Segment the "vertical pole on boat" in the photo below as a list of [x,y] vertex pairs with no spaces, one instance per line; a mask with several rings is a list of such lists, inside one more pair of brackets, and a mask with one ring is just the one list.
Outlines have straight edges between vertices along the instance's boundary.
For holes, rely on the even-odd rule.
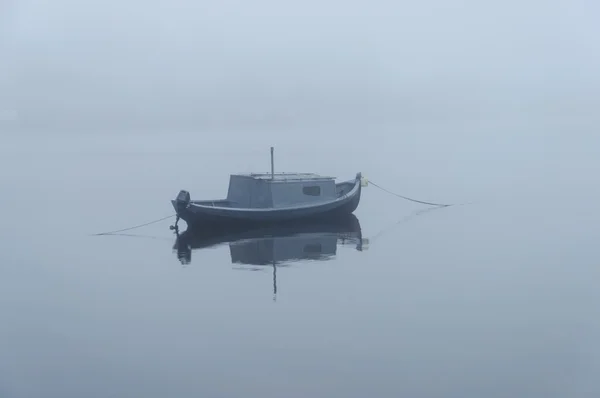
[[271,175],[272,181],[274,178],[274,147],[271,146],[270,148],[271,158]]

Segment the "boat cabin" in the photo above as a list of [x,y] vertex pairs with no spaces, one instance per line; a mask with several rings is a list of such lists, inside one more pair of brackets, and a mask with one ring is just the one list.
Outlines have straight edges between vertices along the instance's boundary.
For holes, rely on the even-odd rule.
[[255,208],[272,208],[314,204],[323,201],[329,201],[336,198],[336,186],[334,177],[322,176],[310,173],[252,173],[248,174],[234,174],[230,177],[227,201],[235,204],[236,207]]

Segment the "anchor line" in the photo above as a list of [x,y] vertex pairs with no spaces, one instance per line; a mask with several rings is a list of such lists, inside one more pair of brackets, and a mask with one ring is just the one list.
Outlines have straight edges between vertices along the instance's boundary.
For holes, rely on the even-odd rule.
[[152,221],[142,224],[131,227],[118,230],[100,233],[94,234],[94,236],[107,235],[115,234],[117,233],[126,231],[139,228],[159,222],[175,216],[177,214],[171,214],[171,215]]
[[128,237],[139,238],[152,239],[159,240],[163,240],[167,241],[172,242],[172,239],[171,239],[164,237],[150,235],[146,235],[127,233],[111,233],[105,235],[118,236]]
[[441,207],[448,207],[453,205],[451,204],[447,204],[435,203],[423,201],[418,200],[401,195],[400,195],[385,188],[377,184],[370,180],[369,179],[369,183],[382,190],[390,194],[403,199],[414,202],[429,205]]

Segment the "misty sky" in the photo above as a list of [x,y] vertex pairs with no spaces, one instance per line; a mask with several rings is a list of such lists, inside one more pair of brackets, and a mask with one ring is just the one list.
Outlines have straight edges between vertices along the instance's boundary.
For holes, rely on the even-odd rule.
[[185,127],[257,121],[267,124],[280,121],[397,119],[409,115],[479,112],[494,114],[506,109],[540,109],[569,107],[587,111],[597,108],[600,62],[600,6],[593,0],[507,1],[499,2],[434,0],[426,2],[390,1],[313,1],[292,2],[269,0],[243,1],[198,1],[2,0],[0,7],[0,110],[18,110],[20,126],[66,126],[90,122],[114,126],[143,126],[157,123]]

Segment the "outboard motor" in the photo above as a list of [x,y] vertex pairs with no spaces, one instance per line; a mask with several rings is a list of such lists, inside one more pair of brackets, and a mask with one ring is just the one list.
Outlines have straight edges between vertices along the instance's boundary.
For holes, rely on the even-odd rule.
[[181,190],[178,194],[175,200],[177,209],[178,212],[184,210],[189,205],[190,201],[190,195],[189,191]]

